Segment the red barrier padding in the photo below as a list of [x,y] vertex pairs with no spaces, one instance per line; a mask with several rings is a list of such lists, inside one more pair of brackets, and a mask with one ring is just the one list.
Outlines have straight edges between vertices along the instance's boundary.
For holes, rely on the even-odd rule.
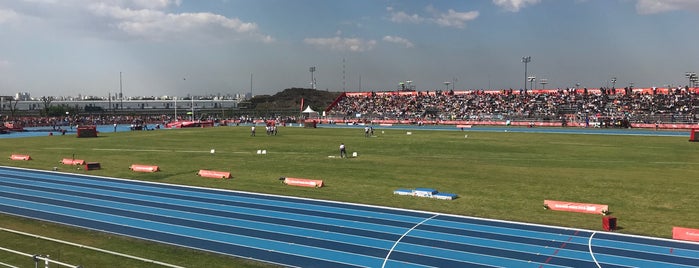
[[229,172],[220,171],[206,170],[198,170],[200,171],[196,174],[202,177],[215,178],[226,179],[231,178],[231,173]]
[[596,214],[601,214],[605,215],[608,214],[608,205],[582,203],[568,202],[564,201],[544,200],[544,208],[547,209],[563,211],[576,212]]
[[456,127],[459,128],[472,128],[472,125],[468,124],[470,125],[457,124]]
[[699,128],[693,128],[691,129],[690,130],[690,137],[689,141],[692,142],[694,142],[699,141],[699,135],[696,134],[699,133]]
[[286,178],[283,177],[279,179],[283,179],[283,183],[287,184],[288,185],[306,187],[312,187],[319,188],[323,186],[323,180],[316,180],[297,178],[290,178],[286,177]]
[[101,166],[99,162],[88,162],[86,163],[85,164],[85,170],[96,170],[101,169]]
[[12,154],[10,157],[11,160],[31,160],[31,157],[28,155],[24,155]]
[[695,241],[699,242],[699,229],[695,229],[679,227],[673,227],[672,234],[673,232],[673,239],[685,240],[690,241]]
[[617,229],[617,218],[615,217],[609,216],[605,216],[604,218],[603,216],[602,223],[603,229],[606,231],[613,231]]
[[96,131],[96,126],[92,125],[90,126],[79,126],[77,129],[77,136],[78,138],[91,137],[97,137],[98,133],[97,129]]
[[130,167],[131,170],[137,172],[155,172],[160,171],[159,167],[157,166],[150,165],[146,165],[132,164]]
[[62,159],[61,163],[65,165],[83,165],[85,164],[85,160],[77,159],[73,159],[65,158],[63,159]]

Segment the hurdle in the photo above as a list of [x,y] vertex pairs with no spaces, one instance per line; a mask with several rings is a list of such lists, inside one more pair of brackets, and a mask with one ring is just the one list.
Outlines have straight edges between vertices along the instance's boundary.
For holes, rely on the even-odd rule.
[[225,179],[231,178],[231,173],[229,172],[220,171],[208,170],[199,170],[197,174],[198,176],[210,178]]
[[31,157],[28,155],[26,155],[12,154],[9,159],[12,160],[25,160],[23,161],[31,160]]
[[157,166],[151,165],[147,165],[133,164],[129,167],[132,171],[137,172],[155,172],[160,171],[160,168]]

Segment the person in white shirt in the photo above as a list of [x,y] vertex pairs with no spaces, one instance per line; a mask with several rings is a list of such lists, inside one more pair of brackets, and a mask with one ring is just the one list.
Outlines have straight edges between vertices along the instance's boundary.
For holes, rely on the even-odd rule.
[[345,158],[347,156],[346,151],[346,149],[344,143],[341,143],[339,148],[340,150],[340,156],[341,158]]

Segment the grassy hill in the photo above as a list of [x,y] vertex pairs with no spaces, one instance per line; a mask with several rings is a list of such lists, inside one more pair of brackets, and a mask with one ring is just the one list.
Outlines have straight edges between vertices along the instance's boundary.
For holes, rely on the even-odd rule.
[[241,107],[241,111],[251,111],[258,112],[273,111],[282,114],[286,112],[295,113],[301,109],[301,101],[303,98],[304,104],[304,108],[309,105],[316,111],[321,111],[328,107],[342,92],[333,92],[302,88],[289,88],[277,93],[273,95],[259,95],[254,97],[248,102],[243,102],[238,106]]

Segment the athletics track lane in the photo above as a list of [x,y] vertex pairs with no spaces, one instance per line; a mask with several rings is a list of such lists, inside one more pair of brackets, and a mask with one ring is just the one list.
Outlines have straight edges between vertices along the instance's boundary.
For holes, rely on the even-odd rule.
[[0,212],[66,224],[208,251],[295,267],[694,267],[699,266],[699,244],[652,238],[508,222],[359,205],[229,191],[225,191],[70,174],[0,167]]

